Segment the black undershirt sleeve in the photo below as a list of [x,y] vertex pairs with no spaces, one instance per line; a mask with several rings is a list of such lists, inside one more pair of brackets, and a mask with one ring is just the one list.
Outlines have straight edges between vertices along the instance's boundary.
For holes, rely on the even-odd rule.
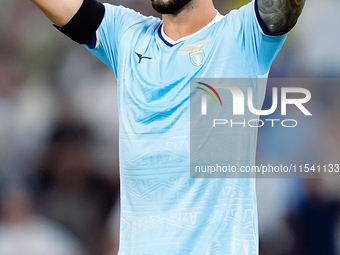
[[101,23],[105,13],[105,9],[104,5],[96,0],[84,0],[84,1],[77,13],[74,16],[65,26],[61,27],[54,25],[57,29],[67,36],[73,40],[78,43],[83,44],[93,45],[95,42],[95,34],[97,30]]

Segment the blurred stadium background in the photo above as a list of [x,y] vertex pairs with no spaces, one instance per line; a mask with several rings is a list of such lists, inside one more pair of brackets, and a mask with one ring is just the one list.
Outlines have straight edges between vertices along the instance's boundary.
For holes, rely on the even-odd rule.
[[[0,59],[0,255],[53,255],[83,254],[92,255],[116,254],[118,249],[119,211],[118,132],[115,80],[113,72],[82,47],[71,41],[53,28],[50,22],[30,1],[0,0],[0,32],[1,36]],[[296,179],[258,179],[258,196],[261,255],[340,255],[340,232],[339,209],[340,183],[338,179],[321,178],[308,180]],[[289,35],[271,70],[270,77],[340,77],[340,0],[307,0],[306,7],[297,25]],[[313,94],[321,104],[313,107],[327,107],[333,111],[320,122],[311,124],[308,130],[297,135],[284,137],[274,131],[259,130],[258,161],[273,163],[283,160],[290,163],[340,163],[340,137],[338,111],[340,107],[340,90],[334,87],[334,91],[326,91],[320,86],[319,92]],[[107,2],[132,8],[146,15],[157,15],[151,8],[150,1],[134,0],[111,0]],[[215,0],[216,7],[223,14],[248,2],[241,0]],[[302,144],[303,150],[295,144]]]

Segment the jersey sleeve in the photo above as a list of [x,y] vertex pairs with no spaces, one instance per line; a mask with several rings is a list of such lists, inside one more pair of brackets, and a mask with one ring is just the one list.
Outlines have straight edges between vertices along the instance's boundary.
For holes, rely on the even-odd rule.
[[256,0],[253,1],[242,7],[240,9],[231,11],[227,16],[227,22],[238,44],[243,55],[249,63],[257,69],[257,75],[266,75],[269,71],[271,65],[283,44],[287,35],[287,33],[279,35],[269,35],[264,32],[257,17],[256,10]]
[[108,4],[104,4],[105,8],[105,14],[103,19],[93,38],[92,45],[85,45],[92,53],[117,73],[117,68],[118,50],[123,34],[132,26],[144,20],[144,16],[130,9],[126,8],[122,6],[116,6]]

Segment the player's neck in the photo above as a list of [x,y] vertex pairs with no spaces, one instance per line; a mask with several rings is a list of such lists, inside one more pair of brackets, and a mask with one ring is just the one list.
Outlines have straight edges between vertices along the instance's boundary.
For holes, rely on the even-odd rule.
[[163,19],[164,29],[165,34],[175,41],[181,38],[189,35],[194,33],[198,31],[209,23],[216,15],[216,11],[213,4],[211,0],[193,0],[184,8],[179,12],[175,14],[169,14],[163,15]]

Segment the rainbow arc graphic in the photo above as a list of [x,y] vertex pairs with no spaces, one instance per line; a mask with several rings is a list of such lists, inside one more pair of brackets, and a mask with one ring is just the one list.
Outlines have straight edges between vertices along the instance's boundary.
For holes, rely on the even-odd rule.
[[[205,83],[201,82],[196,82],[199,84],[205,86],[206,88],[199,87],[196,87],[199,89],[207,93],[213,100],[216,106],[217,106],[217,102],[213,94],[208,90],[209,89],[216,95],[222,107],[222,102],[220,97],[216,90],[211,86]],[[204,115],[208,114],[207,113],[207,105],[206,96],[204,93],[202,96],[201,114]]]
[[[205,83],[199,82],[198,83],[205,86],[211,90],[217,97],[218,98],[221,105],[222,107],[222,102],[220,97],[216,90],[211,86]],[[215,99],[211,92],[206,89],[199,87],[197,87],[197,88],[206,92],[213,100],[216,106],[217,106],[216,100]]]

